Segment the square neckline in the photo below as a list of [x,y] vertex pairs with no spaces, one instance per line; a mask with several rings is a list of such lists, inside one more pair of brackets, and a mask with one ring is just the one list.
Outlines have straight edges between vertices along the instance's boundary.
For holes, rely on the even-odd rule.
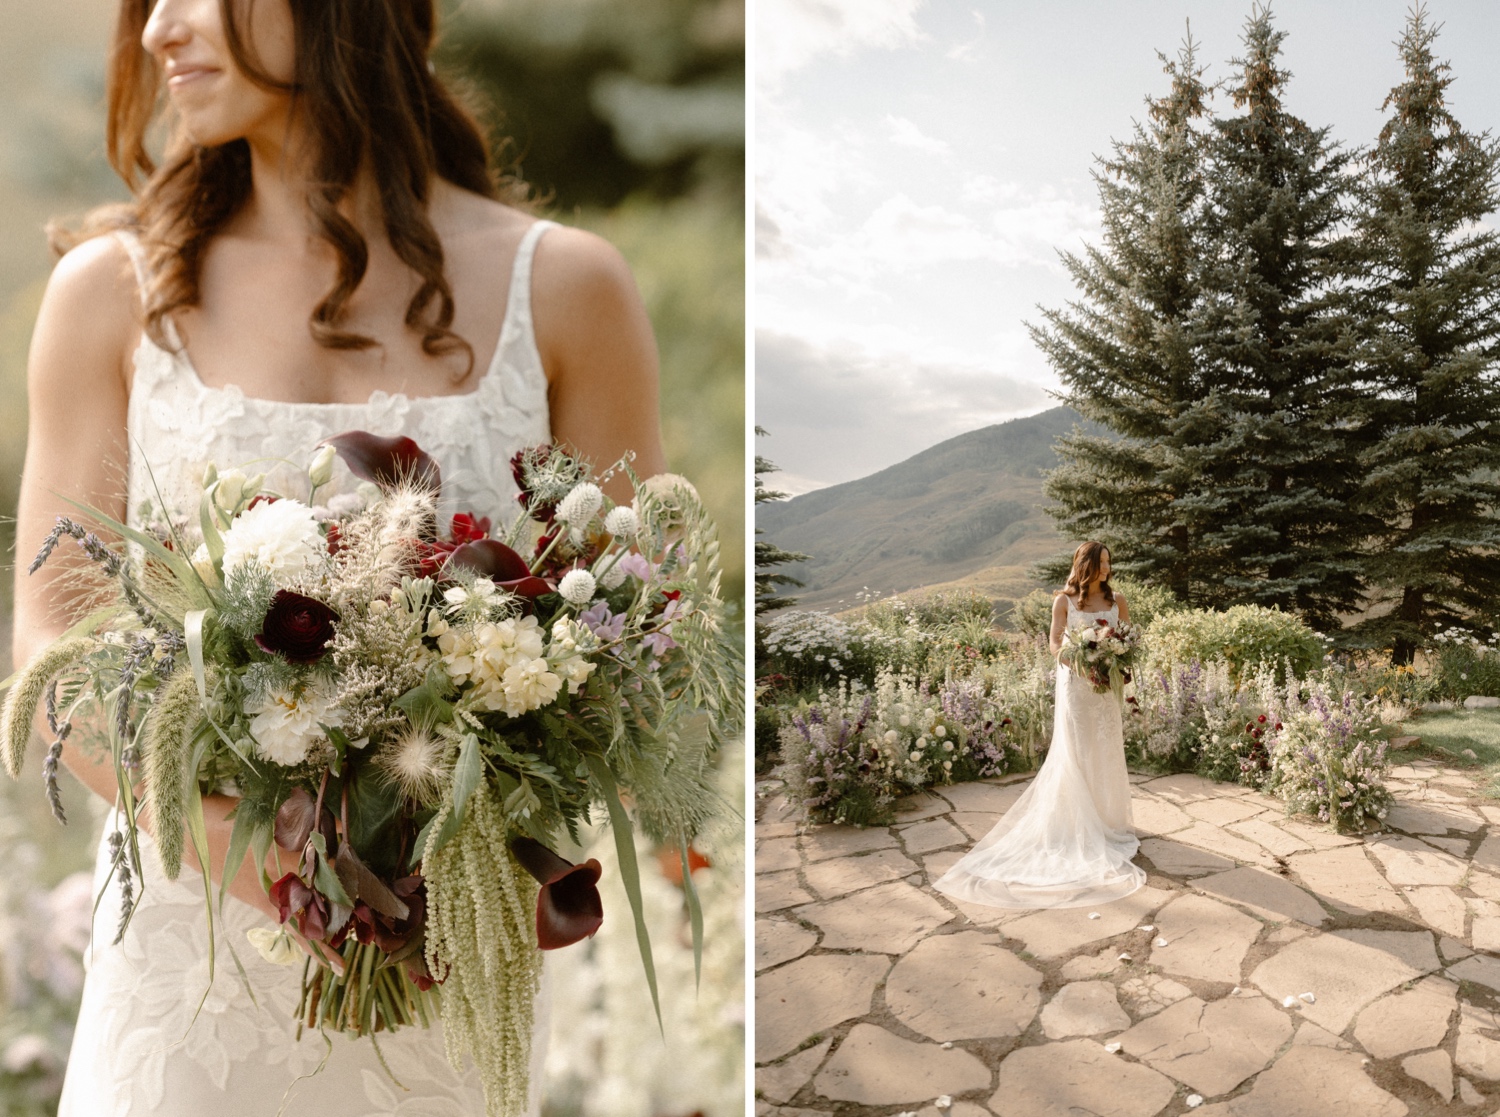
[[[202,393],[220,393],[254,405],[325,410],[366,408],[388,400],[414,404],[420,401],[476,401],[492,379],[496,379],[523,304],[529,319],[532,258],[541,235],[556,223],[546,219],[537,219],[523,232],[513,261],[504,314],[494,351],[484,371],[470,390],[459,393],[409,395],[405,392],[375,388],[364,401],[297,401],[249,395],[238,384],[210,385],[203,380],[183,342],[173,319],[165,318],[166,332],[175,349],[167,349],[155,342],[144,330],[132,357],[133,371],[130,394],[134,396],[141,352],[155,350],[182,370],[194,389]],[[145,263],[138,234],[134,230],[122,229],[115,232],[132,260],[141,289],[145,287]],[[524,296],[518,301],[517,292],[524,278]]]

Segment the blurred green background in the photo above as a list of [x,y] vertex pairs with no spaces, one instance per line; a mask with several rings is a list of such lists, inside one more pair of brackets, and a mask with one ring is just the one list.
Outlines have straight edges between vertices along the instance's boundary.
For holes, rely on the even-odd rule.
[[[654,324],[661,352],[663,428],[670,467],[694,480],[720,527],[727,599],[743,602],[746,458],[744,412],[744,0],[446,0],[438,67],[465,86],[501,149],[503,166],[533,186],[540,214],[596,231],[617,246],[631,264]],[[42,230],[49,218],[74,219],[96,204],[126,196],[103,157],[104,60],[117,0],[6,1],[0,8],[0,532],[9,557],[15,550],[12,521],[26,434],[25,361],[34,318],[52,263]],[[19,785],[0,779],[0,841],[8,871],[0,879],[0,1104],[8,1116],[53,1113],[76,1005],[76,946],[60,928],[76,927],[79,900],[90,896],[79,871],[91,863],[100,818],[88,793],[69,778],[62,791],[74,822],[62,829],[49,816],[41,792],[40,751],[32,749],[31,768]],[[11,569],[0,573],[0,663],[9,664]]]

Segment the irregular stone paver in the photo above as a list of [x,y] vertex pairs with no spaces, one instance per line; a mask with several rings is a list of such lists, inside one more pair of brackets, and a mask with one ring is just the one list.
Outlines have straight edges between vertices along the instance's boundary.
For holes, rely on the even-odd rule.
[[1167,940],[1164,946],[1151,946],[1150,962],[1168,974],[1237,985],[1241,977],[1241,964],[1250,946],[1259,935],[1262,927],[1259,921],[1223,903],[1203,896],[1186,895],[1174,900],[1161,909],[1157,918],[1157,937]]
[[1459,980],[1472,981],[1483,985],[1500,993],[1500,960],[1486,955],[1473,955],[1449,967],[1446,972],[1449,976]]
[[1354,1037],[1375,1058],[1384,1059],[1436,1046],[1444,1040],[1457,1002],[1457,987],[1453,982],[1437,977],[1427,977],[1410,989],[1395,992],[1376,1001],[1361,1012],[1355,1027]]
[[1313,848],[1310,844],[1292,835],[1284,829],[1261,818],[1252,818],[1229,825],[1229,830],[1260,845],[1275,856],[1286,857],[1295,853],[1308,851]]
[[783,870],[796,870],[800,865],[801,859],[795,838],[778,838],[757,841],[754,853],[756,869],[760,872]]
[[885,827],[871,827],[865,828],[837,825],[812,826],[800,839],[800,845],[809,862],[848,857],[855,854],[893,847],[897,844],[895,837]]
[[1042,975],[997,943],[993,933],[967,931],[927,939],[898,962],[887,979],[885,993],[886,1006],[907,1028],[938,1041],[1015,1036],[1024,1031],[1033,1019],[1041,1002]]
[[1489,1081],[1500,1081],[1500,1041],[1492,1037],[1500,1027],[1500,1022],[1490,1010],[1466,1004],[1461,1009],[1458,1039],[1455,1050],[1455,1064],[1464,1074]]
[[823,955],[799,959],[756,979],[755,1061],[768,1062],[793,1050],[807,1038],[851,1018],[863,1016],[870,1012],[875,988],[891,967],[886,957],[867,955]]
[[929,1100],[937,1096],[958,1094],[986,1087],[991,1082],[991,1073],[978,1058],[959,1048],[945,1050],[938,1044],[918,1043],[899,1038],[871,1024],[857,1023],[815,1079],[816,1092],[829,1099],[875,1105],[888,1105]]
[[1298,855],[1288,859],[1289,866],[1306,888],[1339,908],[1358,914],[1374,911],[1404,914],[1406,909],[1401,898],[1366,857],[1363,846],[1355,845]]
[[1206,893],[1236,902],[1252,909],[1264,918],[1280,921],[1291,919],[1316,928],[1329,919],[1323,908],[1307,893],[1280,876],[1258,868],[1241,867],[1229,871],[1195,880],[1194,887]]
[[1252,1075],[1263,1070],[1294,1031],[1288,1015],[1262,997],[1230,997],[1210,1004],[1191,996],[1147,1019],[1118,1037],[1125,1051],[1204,1095],[1212,1096],[1228,1092]]
[[955,812],[951,817],[953,821],[971,841],[977,841],[990,831],[1002,816],[998,814],[967,812]]
[[1410,1110],[1398,1098],[1377,1086],[1363,1070],[1361,1056],[1319,1046],[1294,1044],[1272,1067],[1259,1075],[1250,1091],[1227,1102],[1204,1107],[1193,1111],[1198,1117],[1405,1117]]
[[808,866],[803,872],[808,884],[822,899],[832,899],[877,884],[903,877],[918,870],[917,864],[896,850],[884,849],[873,853],[824,861]]
[[1078,981],[1062,987],[1042,1011],[1040,1018],[1044,1033],[1051,1039],[1061,1039],[1076,1036],[1088,1036],[1117,1032],[1131,1026],[1130,1017],[1119,1005],[1114,985],[1107,981]]
[[1180,773],[1153,779],[1143,786],[1154,795],[1182,805],[1192,802],[1223,797],[1232,792],[1237,793],[1239,789],[1227,784],[1219,784],[1191,773]]
[[757,913],[779,910],[815,899],[800,883],[795,872],[783,871],[757,875],[755,883],[755,909]]
[[999,1088],[988,1104],[992,1111],[1005,1117],[1058,1117],[1080,1115],[1091,1117],[1154,1117],[1177,1092],[1171,1080],[1151,1068],[1119,1059],[1092,1040],[1078,1039],[1017,1049],[1000,1063]]
[[1461,1102],[1466,1105],[1473,1106],[1484,1104],[1485,1098],[1466,1078],[1458,1077],[1458,1091]]
[[1500,833],[1487,833],[1474,855],[1473,862],[1475,866],[1494,872],[1500,873]]
[[819,928],[823,933],[820,945],[826,949],[846,949],[899,955],[910,949],[936,928],[950,921],[952,915],[928,893],[902,881],[897,881],[849,895],[837,900],[796,908],[793,914]]
[[832,1039],[826,1039],[812,1047],[789,1057],[782,1062],[755,1070],[755,1084],[757,1091],[772,1101],[789,1102],[811,1078],[823,1060],[832,1044]]
[[788,920],[780,919],[756,919],[755,924],[755,955],[757,972],[800,956],[816,945],[818,937],[816,933]]
[[1491,899],[1500,900],[1500,876],[1495,876],[1488,872],[1470,872],[1467,882],[1467,887],[1479,896]]
[[1452,804],[1398,802],[1390,808],[1385,821],[1388,828],[1410,834],[1447,835],[1451,830],[1463,833],[1474,833],[1484,826],[1484,819],[1474,811],[1466,807]]
[[1307,843],[1313,850],[1322,850],[1357,844],[1359,839],[1350,836],[1338,834],[1330,828],[1283,818],[1273,824],[1296,838]]
[[938,789],[938,793],[951,804],[956,812],[972,812],[996,815],[1003,815],[1030,786],[1030,781],[999,785],[981,781],[947,786]]
[[1304,1020],[1299,1023],[1293,1040],[1293,1044],[1308,1044],[1337,1049],[1349,1049],[1350,1045],[1332,1033],[1308,1020]]
[[1315,994],[1316,1002],[1299,1007],[1303,1015],[1334,1033],[1341,1034],[1359,1010],[1385,992],[1420,976],[1420,972],[1399,958],[1378,949],[1331,934],[1304,937],[1288,945],[1256,967],[1249,981],[1276,1002],[1308,992]]
[[1004,934],[1022,941],[1030,953],[1043,960],[1064,956],[1083,946],[1132,930],[1173,895],[1169,892],[1146,886],[1127,897],[1099,906],[1099,919],[1088,919],[1089,908],[1054,909],[1034,912],[1005,925]]
[[1463,938],[1465,933],[1467,909],[1462,899],[1448,887],[1409,887],[1403,890],[1406,896],[1426,924],[1454,938]]
[[1193,818],[1219,826],[1223,826],[1251,818],[1264,812],[1264,807],[1258,804],[1238,799],[1214,798],[1187,803],[1184,809]]
[[1441,1096],[1445,1102],[1451,1102],[1454,1094],[1454,1080],[1452,1059],[1446,1051],[1439,1050],[1406,1057],[1401,1064],[1403,1071],[1409,1076],[1429,1086]]
[[1189,988],[1165,976],[1156,974],[1146,974],[1122,981],[1119,994],[1124,998],[1129,1011],[1139,1018],[1148,1017],[1183,999],[1192,995]]
[[1350,929],[1333,932],[1337,936],[1363,945],[1400,960],[1415,971],[1429,973],[1440,969],[1440,963],[1436,953],[1433,936],[1426,931],[1386,931],[1367,929]]
[[1226,871],[1235,867],[1235,862],[1231,859],[1168,839],[1160,838],[1147,838],[1140,843],[1140,850],[1158,870],[1172,876],[1194,877]]
[[1438,847],[1466,861],[1470,858],[1470,847],[1473,843],[1471,838],[1449,838],[1434,836],[1428,836],[1423,839],[1430,844]]
[[1435,849],[1418,839],[1404,836],[1395,836],[1385,840],[1369,843],[1367,848],[1383,866],[1385,877],[1389,883],[1402,886],[1421,886],[1425,885],[1456,886],[1461,882],[1468,870],[1466,863],[1454,855]]
[[952,810],[951,804],[933,793],[921,792],[897,801],[894,805],[897,825],[904,825],[913,822],[946,814]]
[[1449,937],[1441,937],[1438,944],[1439,952],[1445,962],[1449,964],[1470,956],[1475,953],[1459,941]]
[[1114,973],[1124,965],[1114,947],[1108,947],[1094,955],[1080,955],[1065,962],[1060,973],[1064,981],[1070,982],[1094,979]]
[[1194,819],[1176,805],[1154,797],[1139,795],[1132,796],[1131,807],[1133,824],[1139,834],[1166,834],[1194,825]]
[[962,843],[967,844],[969,840],[965,833],[945,819],[934,819],[912,825],[901,831],[901,838],[907,853],[911,855],[923,854]]
[[1174,832],[1173,840],[1197,847],[1237,861],[1271,866],[1275,864],[1274,859],[1259,845],[1204,822],[1199,822],[1185,830]]

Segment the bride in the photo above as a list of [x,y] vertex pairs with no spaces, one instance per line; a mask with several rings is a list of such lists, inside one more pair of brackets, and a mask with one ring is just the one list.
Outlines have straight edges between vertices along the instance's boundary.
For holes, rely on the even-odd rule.
[[[1059,663],[1053,738],[1044,762],[1034,781],[1005,816],[933,886],[961,901],[1005,908],[1088,907],[1124,897],[1142,886],[1146,873],[1131,862],[1139,846],[1131,820],[1130,790],[1124,756],[1121,703],[1114,693],[1097,693],[1089,683]],[[1066,588],[1054,598],[1049,644],[1054,658],[1061,652],[1065,633],[1100,620],[1128,621],[1128,603],[1109,586],[1110,556],[1103,544],[1088,541],[1076,549]]]
[[[110,159],[135,192],[131,205],[94,215],[54,271],[36,324],[29,364],[29,436],[17,518],[22,551],[77,501],[141,526],[193,493],[207,461],[267,471],[267,487],[301,495],[304,464],[320,439],[351,428],[411,436],[441,463],[445,505],[508,521],[518,507],[508,459],[520,448],[554,440],[603,465],[632,450],[641,476],[661,472],[655,345],[643,306],[620,255],[593,236],[538,220],[505,201],[490,175],[483,136],[426,61],[435,32],[434,0],[383,3],[187,0],[122,0],[108,79]],[[128,883],[141,902],[121,941],[114,942],[123,897],[118,877],[97,909],[85,991],[59,1112],[64,1117],[268,1116],[286,1108],[326,1115],[404,1114],[451,1117],[485,1112],[476,1074],[447,1066],[440,1030],[405,1029],[380,1041],[388,1074],[369,1042],[294,1033],[301,968],[273,965],[248,948],[246,931],[278,922],[251,866],[236,875],[217,927],[217,965],[212,969],[196,859],[176,883],[161,877],[154,854],[142,854],[147,879]],[[17,580],[13,655],[22,664],[62,631],[80,604],[50,566]],[[221,794],[205,799],[212,877],[220,878],[236,800]],[[113,802],[114,769],[67,748],[65,760],[87,787]],[[545,982],[534,1025],[530,1109],[534,1113],[546,1021]],[[159,165],[146,147],[163,90],[172,124]],[[352,491],[354,482],[341,465],[329,492]],[[106,836],[96,879],[102,886],[109,863]],[[611,494],[628,499],[628,480],[615,477]]]

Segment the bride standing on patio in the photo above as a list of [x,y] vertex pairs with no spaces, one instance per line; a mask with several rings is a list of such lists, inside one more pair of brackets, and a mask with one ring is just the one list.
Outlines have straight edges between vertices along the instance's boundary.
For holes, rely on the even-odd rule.
[[[1113,692],[1097,693],[1088,682],[1060,663],[1057,673],[1055,720],[1051,745],[1036,779],[1000,821],[933,886],[961,901],[1003,908],[1045,908],[1095,905],[1127,896],[1145,884],[1145,871],[1131,863],[1139,844],[1132,825],[1129,782],[1124,758],[1121,702]],[[1054,599],[1049,643],[1054,658],[1060,653],[1066,631],[1105,621],[1128,621],[1128,603],[1109,586],[1110,554],[1102,544],[1088,541],[1077,548],[1066,587]]]

